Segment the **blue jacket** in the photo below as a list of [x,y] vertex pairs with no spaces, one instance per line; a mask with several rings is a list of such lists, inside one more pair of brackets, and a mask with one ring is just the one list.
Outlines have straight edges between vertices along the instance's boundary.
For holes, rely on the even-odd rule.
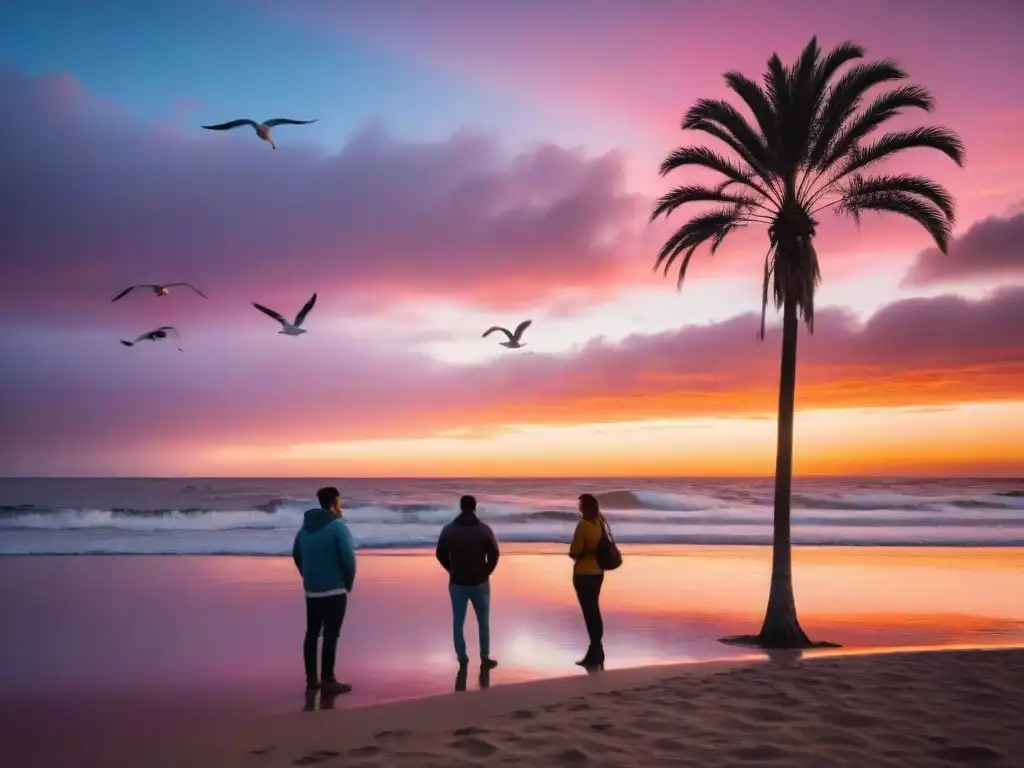
[[328,510],[318,508],[309,510],[304,514],[304,522],[297,534],[293,546],[293,559],[301,575],[306,593],[320,593],[343,589],[350,592],[353,588],[356,574],[356,563],[354,547],[351,535],[345,522]]

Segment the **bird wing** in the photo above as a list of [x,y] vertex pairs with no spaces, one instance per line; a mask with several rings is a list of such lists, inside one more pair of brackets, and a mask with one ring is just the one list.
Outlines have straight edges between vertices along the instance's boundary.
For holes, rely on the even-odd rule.
[[507,329],[498,326],[494,326],[485,331],[481,338],[486,338],[492,333],[498,331],[504,333],[511,341],[513,337],[511,333]]
[[313,307],[317,299],[317,295],[315,292],[312,296],[302,308],[297,315],[295,319],[294,326],[297,328],[301,326],[306,317]]
[[532,320],[528,319],[520,323],[515,330],[512,337],[516,340],[520,339],[524,331],[532,324]]
[[253,306],[265,314],[276,320],[283,326],[287,326],[288,324],[286,320],[277,312],[255,302],[252,302]]
[[180,338],[180,333],[175,327],[171,326],[161,326],[153,332],[167,331],[173,332],[176,338]]
[[263,124],[269,127],[288,124],[297,125],[304,125],[317,122],[317,119],[305,121],[282,118],[273,118],[275,119],[266,120]]
[[250,126],[256,129],[256,123],[250,119],[240,119],[221,124],[215,125],[205,125],[200,127],[210,130],[227,130],[241,126]]
[[186,282],[173,282],[165,285],[165,287],[175,287],[177,286],[188,287],[199,295],[204,298],[208,298],[204,293],[194,286]]
[[125,296],[133,290],[138,287],[143,287],[141,286],[134,285],[125,289],[116,296],[110,301],[115,302],[117,301]]

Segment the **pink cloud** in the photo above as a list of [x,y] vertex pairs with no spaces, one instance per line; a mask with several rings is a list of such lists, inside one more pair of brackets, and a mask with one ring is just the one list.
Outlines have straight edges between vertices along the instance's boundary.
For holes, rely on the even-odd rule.
[[957,282],[974,278],[995,278],[1024,275],[1024,211],[1007,217],[990,217],[975,223],[961,236],[953,241],[947,254],[943,254],[936,249],[929,249],[919,254],[903,282],[908,285],[920,285]]
[[[156,344],[125,351],[104,333],[36,330],[0,338],[0,355],[13,363],[0,378],[0,467],[6,472],[29,472],[60,460],[73,465],[75,454],[182,457],[215,445],[270,445],[383,437],[418,437],[453,429],[483,430],[519,423],[556,424],[655,418],[772,414],[777,394],[779,335],[774,331],[764,343],[756,341],[758,319],[752,312],[723,322],[609,343],[595,340],[576,352],[558,355],[509,354],[489,364],[446,366],[402,345],[316,333],[297,339],[266,335],[210,334],[186,338],[184,354]],[[881,310],[862,325],[844,310],[820,309],[815,334],[801,336],[798,407],[925,405],[1018,399],[1024,379],[1024,287],[1003,289],[982,301],[948,297],[900,301]]]
[[1024,195],[1019,124],[1024,102],[1014,74],[1024,65],[1017,32],[1024,19],[1019,3],[982,3],[965,17],[961,4],[948,0],[909,0],[899,3],[869,0],[847,5],[801,0],[787,4],[653,0],[632,4],[603,0],[581,3],[534,0],[500,4],[452,0],[441,9],[411,0],[379,4],[313,0],[300,4],[265,4],[268,11],[347,35],[359,35],[395,55],[402,56],[576,116],[583,131],[596,119],[649,158],[653,178],[655,163],[685,137],[677,130],[682,115],[697,97],[726,97],[722,74],[733,68],[758,78],[772,52],[790,61],[814,34],[826,48],[850,38],[866,47],[870,58],[897,57],[913,79],[933,91],[938,103],[933,119],[960,132],[968,147],[969,163],[967,174],[922,153],[918,172],[931,174],[949,187],[960,202],[961,220],[967,224],[992,212],[994,204]]
[[138,125],[117,112],[112,117],[69,77],[34,78],[0,69],[0,109],[19,116],[0,143],[0,178],[4,179],[4,204],[0,209],[0,243],[5,255],[0,312],[39,321],[46,317],[94,323],[110,316],[109,298],[129,283],[187,280],[247,311],[251,298],[273,305],[299,305],[314,289],[334,298],[337,306],[380,309],[421,293],[495,306],[517,307],[568,291],[604,294],[626,275],[645,273],[632,250],[645,209],[644,200],[625,189],[621,156],[614,152],[595,158],[550,144],[510,157],[493,138],[460,131],[439,143],[407,143],[394,138],[381,125],[368,125],[333,156],[304,145],[299,130],[282,137],[276,153],[250,133],[177,135],[158,126]]

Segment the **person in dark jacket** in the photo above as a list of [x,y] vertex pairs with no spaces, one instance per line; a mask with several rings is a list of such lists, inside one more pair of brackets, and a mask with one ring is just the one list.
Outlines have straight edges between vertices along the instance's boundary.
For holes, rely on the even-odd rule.
[[460,666],[468,665],[468,656],[464,634],[464,625],[469,602],[472,604],[478,623],[481,666],[489,670],[498,664],[490,655],[489,619],[490,593],[489,578],[496,568],[500,554],[496,538],[491,528],[480,520],[476,513],[477,502],[473,496],[465,495],[460,500],[460,514],[442,529],[436,548],[436,558],[449,574],[449,590],[453,613],[453,633],[455,650]]
[[[317,492],[320,508],[306,511],[302,526],[296,535],[293,546],[293,559],[302,579],[305,592],[307,625],[303,649],[307,690],[321,689],[326,693],[346,693],[352,688],[336,680],[334,671],[337,643],[347,607],[348,594],[352,591],[356,575],[356,562],[353,542],[347,526],[342,517],[341,498],[337,487],[324,487]],[[320,677],[317,676],[317,646],[322,629],[323,637]]]

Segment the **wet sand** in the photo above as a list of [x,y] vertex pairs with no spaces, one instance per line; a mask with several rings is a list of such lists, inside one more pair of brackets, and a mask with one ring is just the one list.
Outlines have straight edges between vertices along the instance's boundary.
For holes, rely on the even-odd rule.
[[[0,754],[12,757],[12,765],[138,765],[127,733],[153,747],[248,728],[253,721],[275,724],[291,717],[350,719],[353,714],[307,713],[301,675],[302,600],[292,562],[285,558],[239,557],[0,557],[0,612],[5,618],[0,644]],[[337,710],[450,692],[490,687],[483,695],[498,699],[518,683],[570,676],[551,685],[597,685],[573,664],[586,642],[568,579],[568,562],[560,548],[509,547],[493,584],[492,637],[501,666],[482,682],[475,673],[459,681],[450,644],[450,613],[443,575],[430,553],[360,553],[360,576],[339,647],[339,675],[355,685],[355,692],[329,703]],[[812,637],[856,648],[951,645],[1010,645],[1024,643],[1024,553],[1014,550],[828,548],[796,550],[796,590],[804,626]],[[628,564],[608,578],[604,599],[609,661],[606,678],[648,665],[740,658],[751,652],[718,644],[718,637],[757,630],[767,589],[769,551],[750,547],[624,547]],[[473,654],[476,632],[470,617],[466,633]]]
[[977,651],[900,653],[803,660],[781,657],[761,663],[709,662],[684,670],[630,670],[596,675],[584,681],[551,681],[512,686],[467,697],[452,696],[360,710],[353,716],[285,717],[268,726],[239,728],[213,744],[197,743],[162,754],[154,766],[208,765],[223,768],[274,768],[298,765],[342,765],[354,768],[414,768],[509,765],[560,766],[770,766],[790,768],[844,767],[904,768],[973,765],[1024,765],[1019,716],[1024,709],[1024,651]]

